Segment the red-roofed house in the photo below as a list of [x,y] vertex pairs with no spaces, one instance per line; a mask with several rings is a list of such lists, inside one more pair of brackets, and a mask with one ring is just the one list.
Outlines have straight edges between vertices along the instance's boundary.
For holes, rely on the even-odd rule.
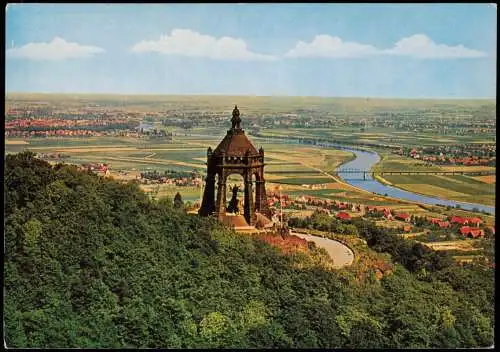
[[460,228],[460,233],[464,236],[475,238],[481,237],[484,236],[484,232],[482,229],[472,228],[468,226],[464,226]]
[[456,216],[453,216],[450,221],[451,223],[455,223],[459,224],[464,225],[468,224],[468,220],[464,218]]
[[407,213],[399,213],[395,215],[395,218],[408,222],[410,221],[410,215]]
[[439,221],[438,224],[439,227],[442,228],[448,228],[452,225],[447,221]]
[[427,220],[431,222],[433,224],[438,224],[441,220],[442,219],[436,218],[427,218]]
[[384,213],[384,217],[389,220],[392,220],[393,218],[393,217],[390,211],[385,210]]
[[483,222],[482,221],[481,219],[477,217],[472,217],[474,218],[469,218],[467,219],[469,223],[469,224],[476,225],[478,228],[479,226],[479,224]]
[[352,217],[348,214],[344,212],[340,212],[336,214],[336,217],[342,220],[350,220],[351,218]]
[[410,232],[412,228],[410,225],[406,225],[406,227],[405,225],[403,229],[404,231],[405,232]]
[[474,238],[484,237],[484,231],[481,229],[477,229],[477,228],[475,229],[471,229],[470,232],[470,236]]
[[468,226],[464,226],[460,228],[460,232],[463,236],[467,236],[470,232],[471,228]]

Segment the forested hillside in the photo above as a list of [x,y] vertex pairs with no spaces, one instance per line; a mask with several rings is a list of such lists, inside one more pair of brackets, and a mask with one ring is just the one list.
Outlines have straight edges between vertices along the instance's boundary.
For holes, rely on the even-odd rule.
[[186,214],[168,199],[150,200],[135,184],[123,184],[78,171],[72,166],[52,166],[28,153],[6,156],[4,184],[5,214],[4,306],[5,338],[8,347],[141,347],[204,348],[227,347],[267,348],[346,347],[350,348],[453,347],[490,346],[493,342],[494,270],[480,263],[464,268],[442,261],[431,268],[422,267],[415,258],[404,261],[403,248],[372,227],[359,228],[359,236],[366,237],[371,248],[390,252],[397,263],[393,272],[379,280],[368,277],[361,282],[355,280],[345,271],[330,271],[318,265],[306,254],[287,255],[252,237],[236,234],[213,221]]

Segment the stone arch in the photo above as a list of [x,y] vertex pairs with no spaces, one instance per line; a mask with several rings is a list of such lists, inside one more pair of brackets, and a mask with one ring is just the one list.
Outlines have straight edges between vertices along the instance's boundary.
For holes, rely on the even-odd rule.
[[[237,214],[244,214],[245,201],[244,196],[245,182],[244,175],[240,172],[232,172],[227,175],[226,182],[227,190],[225,202],[226,206],[226,212],[235,213],[233,206],[236,205],[237,209]],[[233,197],[236,197],[236,204],[232,204],[233,200]],[[235,192],[233,187],[237,187],[237,192]]]

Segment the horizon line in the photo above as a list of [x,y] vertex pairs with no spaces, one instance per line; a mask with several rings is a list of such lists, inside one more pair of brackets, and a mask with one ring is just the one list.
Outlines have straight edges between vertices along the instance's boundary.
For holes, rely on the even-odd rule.
[[15,91],[10,92],[6,91],[5,96],[12,94],[28,94],[51,95],[105,95],[128,96],[216,96],[221,97],[225,96],[230,97],[251,97],[274,98],[320,98],[327,99],[331,98],[348,99],[374,99],[387,100],[391,99],[396,100],[496,100],[496,97],[389,97],[385,96],[381,97],[373,96],[343,96],[339,95],[335,96],[311,95],[306,95],[302,96],[298,95],[283,95],[275,94],[269,95],[247,94],[235,94],[213,93],[121,93],[99,92],[13,92]]

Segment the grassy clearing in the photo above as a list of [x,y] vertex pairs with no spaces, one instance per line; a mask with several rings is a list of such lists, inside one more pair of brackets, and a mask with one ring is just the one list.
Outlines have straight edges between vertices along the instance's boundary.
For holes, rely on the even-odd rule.
[[433,186],[461,193],[476,195],[479,194],[494,194],[494,186],[488,185],[472,179],[464,179],[463,176],[453,176],[431,175],[384,175],[384,178],[396,185],[415,185],[416,189],[422,186]]
[[142,140],[136,138],[118,137],[99,137],[77,138],[79,137],[71,138],[33,138],[28,141],[32,147],[49,147],[54,148],[67,147],[90,146],[94,146],[94,147],[103,145],[108,146],[136,146],[141,144]]
[[454,176],[432,175],[384,175],[384,178],[392,184],[403,189],[427,195],[467,202],[475,203],[479,202],[483,204],[493,205],[495,201],[495,185],[483,183],[466,176],[458,175]]
[[473,185],[475,185],[484,186],[484,182],[475,179],[475,178],[464,175],[456,175],[454,176],[447,176],[447,178],[450,178],[454,180],[459,181]]
[[120,156],[136,158],[144,158],[152,154],[153,153],[145,151],[143,152],[134,152],[128,153],[130,152],[124,153],[113,153],[117,156]]
[[385,178],[390,182],[398,186],[402,186],[414,188],[418,192],[432,194],[427,192],[435,192],[436,188],[440,188],[450,193],[450,195],[454,193],[474,196],[483,195],[488,195],[495,196],[495,187],[481,182],[474,183],[467,181],[468,182],[463,182],[455,176],[419,175],[408,176],[402,175],[386,175]]
[[280,161],[280,160],[269,157],[265,157],[265,163],[268,165],[280,166],[281,165],[290,165],[288,166],[295,165],[302,165],[298,162],[292,162]]
[[163,185],[141,185],[140,187],[150,195],[156,195],[157,198],[166,197],[173,198],[178,191],[181,194],[183,201],[195,201],[200,199],[200,188],[194,187],[178,187]]
[[334,179],[325,177],[320,177],[312,178],[314,177],[304,178],[295,178],[291,177],[293,178],[287,178],[277,179],[273,180],[273,183],[288,184],[294,185],[311,184],[336,183]]
[[296,171],[276,171],[268,172],[268,174],[272,174],[278,176],[284,176],[289,175],[294,176],[292,175],[299,176],[319,176],[323,175],[321,172],[317,171],[300,171],[294,170]]
[[470,172],[491,171],[496,171],[496,168],[491,166],[479,166],[481,165],[471,166],[453,165],[451,166],[443,166],[441,167],[442,171],[459,171]]
[[382,171],[439,171],[442,169],[438,166],[432,165],[430,166],[421,161],[409,158],[403,157],[398,156],[390,154],[381,154],[381,158],[380,162],[373,167],[373,171],[379,172]]
[[30,150],[30,149],[29,145],[19,144],[6,144],[5,147],[5,154],[19,153],[24,151],[26,150]]
[[292,190],[287,193],[295,196],[299,196],[304,193],[307,192],[307,194],[317,196],[322,196],[335,195],[341,193],[345,193],[345,190],[339,189],[324,189],[320,190]]
[[5,141],[5,145],[27,145],[29,144],[26,140],[22,139],[6,139]]
[[287,190],[285,193],[293,197],[305,195],[314,197],[321,198],[329,199],[358,204],[363,204],[377,206],[395,206],[394,202],[389,201],[373,197],[369,198],[364,195],[358,193],[348,192],[344,190],[340,189],[324,189],[320,190],[296,189],[291,190]]
[[151,158],[153,159],[176,160],[184,162],[195,163],[200,164],[203,163],[195,159],[197,158],[204,158],[206,161],[206,151],[202,150],[183,150],[175,151],[151,151],[156,154]]
[[496,176],[494,175],[490,175],[488,176],[481,176],[471,177],[474,179],[487,184],[495,184],[496,182]]
[[318,171],[302,165],[278,165],[268,164],[270,165],[266,165],[264,169],[266,173],[274,173],[276,172],[281,173],[285,172],[289,173],[298,172],[303,173],[301,172],[315,173],[313,174],[319,173]]

